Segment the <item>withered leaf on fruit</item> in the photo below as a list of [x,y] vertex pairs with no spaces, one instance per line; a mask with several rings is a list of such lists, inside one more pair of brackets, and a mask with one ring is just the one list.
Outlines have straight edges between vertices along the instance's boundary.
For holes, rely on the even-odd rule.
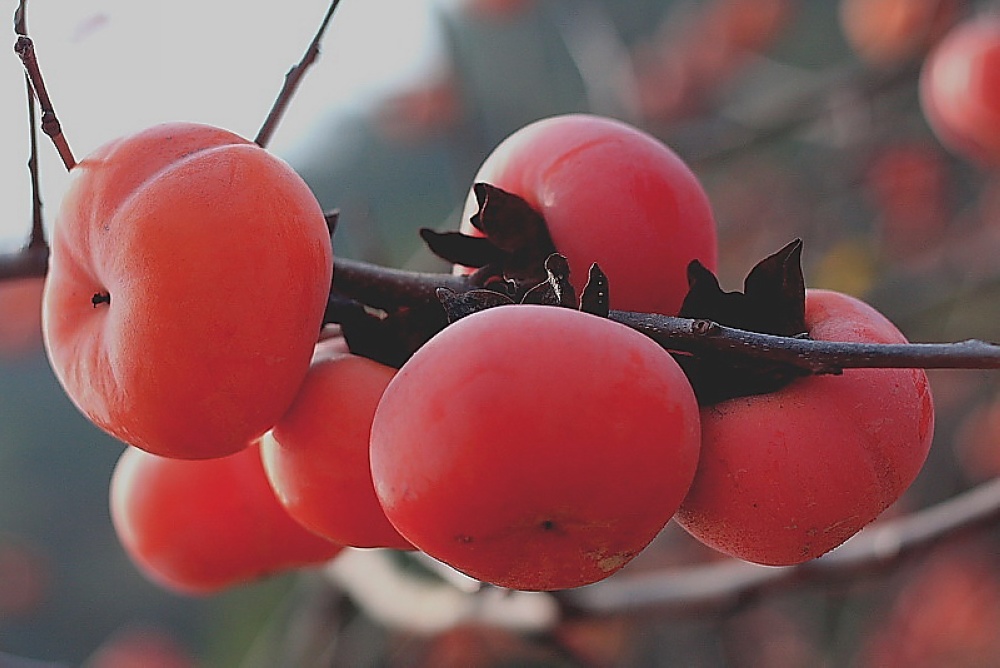
[[575,290],[569,280],[571,274],[567,258],[554,252],[545,260],[546,280],[525,291],[519,302],[513,299],[507,282],[488,283],[489,289],[475,289],[460,293],[446,288],[438,288],[436,293],[450,323],[476,312],[497,306],[519,303],[558,306],[572,308],[603,317],[609,316],[607,277],[596,263],[592,265],[587,282],[578,303]]
[[[743,292],[727,292],[722,290],[716,276],[695,259],[688,267],[689,291],[679,313],[680,317],[710,320],[722,325],[749,331],[788,337],[808,336],[805,320],[805,285],[801,268],[802,240],[796,239],[777,252],[759,262],[745,278]],[[710,405],[732,398],[772,392],[808,373],[790,365],[763,360],[751,360],[713,351],[710,355],[676,355],[678,360],[690,380],[701,405]]]
[[481,285],[490,277],[498,276],[514,280],[520,289],[528,289],[548,279],[544,267],[545,260],[556,250],[543,217],[521,197],[486,183],[476,183],[473,188],[479,208],[470,219],[471,224],[485,236],[480,237],[457,232],[439,232],[425,228],[420,230],[421,237],[433,253],[451,263],[479,269]]

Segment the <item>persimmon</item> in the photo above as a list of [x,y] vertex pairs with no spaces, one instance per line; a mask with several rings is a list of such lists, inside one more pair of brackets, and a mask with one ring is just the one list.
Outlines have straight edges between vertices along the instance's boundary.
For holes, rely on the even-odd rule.
[[994,168],[1000,163],[1000,16],[985,13],[954,26],[928,56],[923,65],[919,84],[921,106],[929,124],[942,143],[956,154]]
[[206,125],[170,122],[107,143],[76,165],[53,228],[50,269],[43,304],[44,340],[53,369],[73,402],[91,421],[122,441],[155,454],[184,458],[215,457],[233,453],[268,430],[291,403],[307,371],[331,285],[332,249],[322,209],[305,183],[286,163],[235,133]]
[[279,499],[291,516],[311,530],[341,544],[357,547],[383,547],[411,549],[410,543],[399,534],[387,519],[375,493],[369,462],[369,444],[372,420],[379,401],[396,370],[366,358],[336,350],[337,341],[333,339],[318,346],[313,363],[290,409],[261,440],[262,455],[266,473]]
[[[748,561],[770,565],[789,565],[818,557],[847,540],[894,503],[916,478],[929,452],[934,426],[933,402],[927,375],[922,369],[847,369],[840,376],[826,375],[804,377],[775,392],[726,400],[701,410],[702,443],[701,456],[693,484],[674,519],[690,533],[710,547]],[[805,320],[811,338],[827,341],[884,343],[903,343],[907,341],[889,320],[861,300],[828,290],[807,290]]]
[[389,520],[415,547],[475,578],[504,587],[527,590],[552,590],[586,585],[611,576],[642,551],[670,519],[688,490],[699,456],[698,406],[689,382],[673,358],[649,338],[619,323],[568,308],[517,304],[486,309],[455,321],[418,350],[389,382],[375,413],[371,434],[371,469],[376,492]]
[[338,554],[343,547],[309,531],[289,516],[269,485],[260,456],[259,445],[255,443],[232,455],[208,460],[185,460],[161,457],[130,447],[123,452],[113,472],[110,488],[110,507],[114,528],[125,551],[144,575],[161,586],[186,594],[208,594],[292,569],[325,562]]
[[[474,179],[518,196],[543,217],[556,250],[568,258],[574,286],[579,293],[585,283],[590,265],[596,261],[609,278],[613,308],[675,315],[687,291],[687,265],[696,258],[711,270],[717,265],[717,231],[710,203],[696,174],[672,149],[658,139],[624,122],[596,115],[572,114],[544,118],[511,133],[484,161]],[[461,230],[469,235],[481,234],[470,221],[479,207],[474,191],[467,197]],[[657,280],[650,280],[650,267],[655,267]]]

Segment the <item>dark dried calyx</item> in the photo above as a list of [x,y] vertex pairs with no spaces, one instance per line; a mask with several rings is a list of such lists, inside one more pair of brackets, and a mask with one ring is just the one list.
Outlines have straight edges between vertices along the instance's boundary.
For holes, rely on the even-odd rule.
[[479,286],[494,289],[494,282],[513,283],[515,301],[519,301],[525,291],[546,280],[545,260],[556,251],[544,218],[521,197],[486,183],[476,183],[473,188],[479,209],[470,219],[470,224],[483,236],[471,235],[460,232],[438,232],[425,228],[420,230],[421,237],[433,253],[451,263],[476,269],[473,280]]
[[[679,313],[680,317],[709,320],[725,326],[755,332],[787,337],[803,337],[808,335],[805,320],[805,286],[801,265],[802,241],[797,239],[757,264],[745,278],[743,292],[726,292],[722,290],[716,276],[698,261],[693,261],[688,268],[689,291]],[[701,405],[711,405],[731,398],[770,393],[784,387],[807,372],[786,364],[719,353],[702,355],[675,355],[691,382]]]

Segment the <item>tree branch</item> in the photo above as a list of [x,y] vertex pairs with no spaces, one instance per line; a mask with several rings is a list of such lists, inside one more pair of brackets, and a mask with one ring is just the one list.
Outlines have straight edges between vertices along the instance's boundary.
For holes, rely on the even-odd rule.
[[561,592],[558,597],[566,604],[588,614],[603,615],[652,611],[690,614],[707,610],[720,610],[735,607],[752,595],[804,581],[841,580],[889,568],[918,551],[942,541],[993,523],[1000,519],[1000,477],[940,503],[908,516],[873,524],[832,552],[815,560],[794,566],[780,567],[760,566],[735,559],[668,571],[618,576],[585,588]]
[[402,306],[414,306],[438,302],[437,289],[443,287],[458,292],[465,292],[476,287],[468,277],[448,274],[416,272],[386,267],[344,258],[336,258],[334,265],[333,291],[372,307],[382,309],[390,309]]
[[[432,583],[396,563],[385,551],[346,551],[325,570],[371,617],[391,627],[432,634],[473,619],[509,628],[539,632],[552,628],[562,618],[575,613],[596,616],[658,614],[685,616],[733,610],[751,598],[801,584],[833,582],[884,571],[924,549],[994,523],[1000,518],[1000,477],[917,513],[872,525],[826,556],[798,565],[783,567],[762,566],[735,559],[630,575],[623,573],[586,587],[545,594],[514,592],[516,600],[496,596],[501,591],[493,587],[469,587],[457,585],[448,578]],[[563,606],[559,614],[553,606],[553,598]],[[435,616],[427,617],[429,607],[439,611]]]
[[[921,343],[902,344],[846,343],[768,335],[723,326],[711,321],[623,311],[611,311],[608,317],[647,335],[667,350],[697,354],[723,354],[745,359],[761,359],[784,364],[815,374],[835,374],[847,368],[1000,368],[1000,345],[974,340],[952,343]],[[436,300],[436,288],[443,287],[460,293],[478,288],[470,277],[433,273],[419,273],[387,268],[363,262],[337,258],[334,274],[334,291],[372,307],[384,309],[430,303]]]
[[[1000,369],[1000,344],[976,340],[947,343],[915,343],[903,344],[847,343],[768,335],[723,326],[711,321],[624,311],[611,311],[609,317],[650,337],[667,350],[696,354],[725,354],[735,358],[768,360],[801,369],[813,374],[835,374],[847,368],[913,368]],[[468,276],[418,272],[389,268],[354,260],[338,258],[335,263],[333,292],[373,308],[389,310],[404,306],[417,306],[437,302],[437,289],[442,287],[459,293],[478,288]],[[32,276],[44,276],[47,269],[47,247],[30,252],[26,250],[12,254],[0,255],[0,280]]]
[[15,46],[15,51],[21,59],[27,73],[42,112],[41,119],[41,129],[52,141],[67,170],[72,169],[77,163],[62,131],[61,125],[57,117],[46,89],[36,57],[32,40],[26,36],[19,36]]
[[786,364],[816,374],[836,374],[846,368],[1000,368],[1000,345],[976,340],[940,344],[923,343],[897,344],[847,343],[775,336],[726,327],[710,321],[632,312],[612,311],[609,317],[647,335],[667,349],[680,352],[733,354],[743,358],[757,358]]

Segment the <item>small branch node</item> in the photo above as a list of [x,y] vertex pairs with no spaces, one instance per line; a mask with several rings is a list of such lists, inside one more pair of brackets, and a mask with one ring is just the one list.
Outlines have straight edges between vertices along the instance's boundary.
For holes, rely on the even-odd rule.
[[691,330],[694,335],[699,336],[709,336],[718,333],[719,327],[714,321],[703,319],[696,319],[691,322]]

